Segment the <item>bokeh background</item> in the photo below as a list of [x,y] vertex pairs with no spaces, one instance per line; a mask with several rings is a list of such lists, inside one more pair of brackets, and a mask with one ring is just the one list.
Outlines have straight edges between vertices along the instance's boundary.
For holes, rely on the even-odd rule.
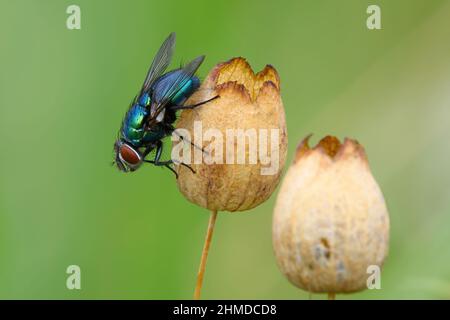
[[[313,144],[326,134],[356,138],[366,147],[373,173],[383,190],[390,211],[391,223],[390,255],[382,272],[382,289],[342,296],[337,299],[450,298],[450,147],[450,0],[254,1],[231,0],[225,1],[0,1],[0,134],[2,142],[0,162],[0,298],[188,299],[192,297],[209,212],[190,203],[178,192],[174,176],[165,169],[148,166],[133,174],[122,174],[111,166],[113,142],[128,104],[139,88],[155,52],[168,34],[176,30],[178,38],[173,66],[204,53],[208,57],[198,73],[203,78],[214,64],[236,56],[245,56],[256,71],[272,63],[280,73],[289,134],[289,163],[298,140],[313,132]],[[272,250],[271,223],[275,194],[266,203],[249,212],[219,214],[205,277],[203,299],[307,299],[309,294],[292,286],[278,270]],[[366,9],[369,4],[378,4],[382,11],[382,30],[371,31],[366,28]],[[66,267],[72,264],[80,265],[82,274],[82,290],[66,289]],[[82,30],[68,30],[66,9],[71,3],[81,6]]]

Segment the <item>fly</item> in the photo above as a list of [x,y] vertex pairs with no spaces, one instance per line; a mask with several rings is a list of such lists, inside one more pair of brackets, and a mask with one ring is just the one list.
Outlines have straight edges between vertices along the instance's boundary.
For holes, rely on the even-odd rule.
[[[177,118],[176,111],[184,109],[192,109],[218,98],[218,96],[193,105],[184,105],[184,102],[200,87],[200,80],[195,73],[203,61],[205,56],[199,56],[181,68],[164,73],[171,61],[176,39],[175,33],[171,33],[161,46],[154,59],[147,73],[143,86],[132,102],[122,122],[118,137],[114,145],[115,158],[114,162],[121,171],[128,172],[137,170],[144,162],[159,166],[167,167],[178,177],[172,166],[174,160],[162,161],[161,158],[164,145],[162,139],[172,134],[175,129],[173,124]],[[156,154],[153,159],[145,159],[154,149]],[[178,163],[187,167],[195,173],[189,165],[182,163]]]

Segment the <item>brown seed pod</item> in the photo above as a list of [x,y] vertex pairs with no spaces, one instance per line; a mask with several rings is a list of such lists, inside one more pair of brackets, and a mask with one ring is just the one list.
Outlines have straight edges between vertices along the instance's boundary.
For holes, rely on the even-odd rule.
[[[243,211],[257,206],[269,198],[277,185],[286,159],[287,139],[284,110],[280,94],[280,80],[275,69],[269,65],[256,75],[244,58],[234,58],[227,62],[219,64],[213,68],[199,89],[185,104],[190,105],[204,101],[216,95],[220,97],[197,108],[183,111],[177,124],[177,129],[187,130],[192,142],[197,146],[203,148],[208,156],[216,161],[189,164],[196,171],[195,175],[185,166],[177,166],[179,189],[188,200],[202,207],[216,211]],[[201,130],[206,136],[208,131],[218,133],[223,137],[200,141],[195,136],[195,123],[201,124]],[[201,149],[189,146],[191,155],[201,153]],[[243,152],[239,153],[239,147],[243,147]],[[267,143],[261,138],[264,134]],[[178,147],[176,141],[173,148]],[[271,140],[273,134],[275,140]]]
[[280,269],[291,282],[298,287],[311,292],[347,293],[361,290],[367,287],[368,267],[374,265],[381,268],[388,252],[389,232],[389,217],[383,196],[371,172],[364,149],[356,140],[346,139],[342,145],[336,137],[327,136],[319,142],[317,146],[311,149],[308,145],[308,138],[301,142],[297,150],[294,162],[287,172],[279,192],[274,212],[273,225],[273,242],[275,255]]

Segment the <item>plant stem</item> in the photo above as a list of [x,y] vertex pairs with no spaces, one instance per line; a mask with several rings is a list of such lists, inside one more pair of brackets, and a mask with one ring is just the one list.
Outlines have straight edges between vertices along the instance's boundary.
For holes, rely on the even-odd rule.
[[207,259],[215,224],[217,216],[217,211],[211,211],[206,235],[203,249],[199,268],[197,277],[197,281],[194,293],[194,299],[199,301],[205,271]]
[[328,300],[335,300],[335,293],[333,292],[329,292],[328,295]]

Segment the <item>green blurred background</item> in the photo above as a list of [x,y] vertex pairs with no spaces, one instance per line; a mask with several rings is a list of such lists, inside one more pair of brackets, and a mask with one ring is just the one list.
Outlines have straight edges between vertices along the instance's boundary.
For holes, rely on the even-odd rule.
[[[166,170],[147,166],[133,174],[122,174],[111,166],[113,142],[128,104],[139,88],[155,52],[170,31],[176,31],[178,38],[174,65],[204,53],[208,57],[198,73],[202,78],[214,64],[236,56],[245,56],[256,71],[270,62],[280,73],[289,134],[289,163],[298,140],[313,132],[313,143],[326,134],[357,138],[366,148],[374,175],[382,188],[390,211],[391,223],[390,254],[382,274],[382,288],[337,298],[450,298],[450,171],[447,167],[450,161],[450,1],[431,0],[277,1],[86,1],[0,1],[0,130],[2,141],[0,166],[0,298],[87,298],[188,299],[192,297],[209,212],[188,202],[178,191],[173,175]],[[249,212],[219,215],[206,271],[203,298],[262,299],[305,299],[309,294],[292,286],[278,271],[271,246],[271,218],[275,198],[274,194],[266,203]],[[366,9],[369,4],[378,4],[382,11],[382,30],[369,31],[366,27]],[[66,289],[66,267],[72,264],[80,265],[82,273],[82,290]],[[81,6],[82,30],[68,30],[66,9],[71,3]]]

